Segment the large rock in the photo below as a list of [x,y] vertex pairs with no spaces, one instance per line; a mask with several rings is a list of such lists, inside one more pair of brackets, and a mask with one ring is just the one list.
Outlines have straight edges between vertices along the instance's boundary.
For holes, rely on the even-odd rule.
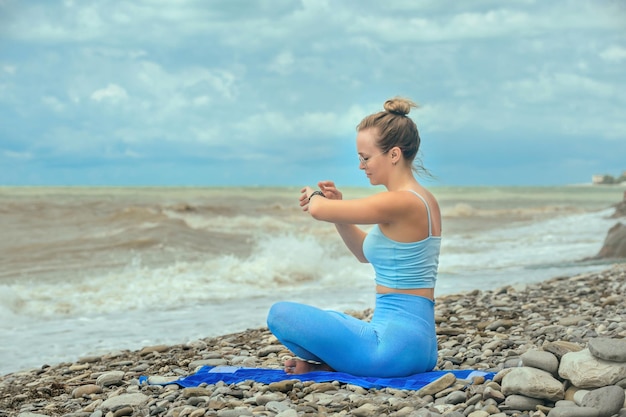
[[558,358],[554,354],[550,352],[531,349],[521,355],[521,359],[524,366],[531,367],[544,370],[548,372],[553,375],[557,374],[559,363]]
[[611,217],[612,218],[626,217],[626,193],[625,191],[624,200],[619,203],[615,205],[615,211]]
[[600,338],[591,338],[588,343],[588,347],[592,355],[597,358],[609,361],[620,362],[626,362],[626,339]]
[[502,392],[506,395],[517,394],[538,399],[544,399],[552,401],[562,400],[564,397],[564,389],[563,384],[546,371],[529,367],[521,367],[519,368],[513,368],[510,372],[506,374],[502,380]]
[[624,404],[625,397],[624,390],[617,386],[609,386],[601,388],[589,392],[584,396],[580,405],[583,407],[589,407],[597,409],[599,412],[599,417],[609,417],[618,413]]
[[600,359],[593,356],[587,347],[579,352],[571,352],[564,355],[561,360],[558,373],[560,377],[571,381],[573,385],[579,388],[598,388],[613,385],[626,377],[626,363],[613,362]]
[[626,258],[626,226],[619,222],[609,229],[603,245],[598,254],[590,259],[619,258]]

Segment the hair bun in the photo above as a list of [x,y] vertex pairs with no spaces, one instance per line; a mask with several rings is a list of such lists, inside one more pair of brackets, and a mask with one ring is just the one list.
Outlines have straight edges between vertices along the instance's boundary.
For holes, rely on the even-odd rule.
[[408,115],[412,107],[417,109],[418,105],[412,101],[408,99],[400,97],[396,97],[386,101],[384,104],[384,108],[387,112],[399,115],[404,116]]

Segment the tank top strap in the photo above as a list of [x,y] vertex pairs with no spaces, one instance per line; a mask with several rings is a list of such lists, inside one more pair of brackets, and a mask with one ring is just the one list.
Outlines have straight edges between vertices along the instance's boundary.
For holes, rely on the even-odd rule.
[[430,237],[432,234],[431,215],[429,206],[425,198],[415,191],[411,189],[410,191],[420,198],[422,200],[426,207],[428,220],[428,236]]

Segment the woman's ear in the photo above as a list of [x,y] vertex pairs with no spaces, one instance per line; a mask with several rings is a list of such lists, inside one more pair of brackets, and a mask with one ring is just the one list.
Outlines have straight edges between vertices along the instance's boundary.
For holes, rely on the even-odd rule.
[[394,165],[400,161],[402,155],[402,151],[400,147],[394,147],[388,152],[390,152],[392,160],[392,162]]

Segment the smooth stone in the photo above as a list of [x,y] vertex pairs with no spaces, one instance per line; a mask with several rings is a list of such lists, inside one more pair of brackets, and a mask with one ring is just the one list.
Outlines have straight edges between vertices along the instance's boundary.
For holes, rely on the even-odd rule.
[[133,412],[133,408],[129,406],[125,406],[116,410],[113,412],[112,417],[119,417],[132,416]]
[[565,392],[565,396],[564,399],[567,400],[574,401],[574,396],[579,390],[583,390],[583,389],[573,386],[569,386]]
[[140,364],[132,368],[131,367],[131,371],[136,372],[143,372],[149,369],[150,365],[146,363],[142,363],[144,364]]
[[504,377],[502,381],[502,391],[503,395],[518,394],[528,397],[553,401],[564,399],[564,388],[562,383],[554,378],[551,374],[543,370],[529,367],[521,367],[519,368],[514,368],[508,373]]
[[578,352],[571,352],[564,355],[561,360],[558,373],[560,377],[571,381],[574,386],[581,388],[595,388],[613,385],[618,381],[626,377],[626,363],[618,363],[599,359],[593,356],[589,349],[584,349]]
[[483,393],[482,398],[486,400],[488,399],[492,399],[499,403],[504,401],[505,399],[506,398],[502,392],[493,388],[488,386],[489,387],[486,387]]
[[284,411],[290,408],[288,405],[283,402],[279,401],[271,401],[266,404],[265,403],[265,408],[269,411],[276,413],[279,413]]
[[477,410],[475,411],[474,411],[469,414],[468,413],[468,417],[488,417],[490,416],[489,412],[482,410]]
[[100,356],[86,356],[78,359],[77,363],[92,363],[100,361],[102,357]]
[[584,315],[586,316],[575,316],[565,317],[559,320],[557,324],[564,326],[573,326],[577,325],[582,321],[589,321],[593,318],[590,316]]
[[281,352],[285,349],[282,345],[270,345],[259,349],[258,353],[256,354],[260,357],[265,357],[273,353],[277,354]]
[[144,356],[154,352],[161,353],[166,351],[170,349],[170,347],[166,345],[157,345],[153,346],[148,346],[143,348],[139,353],[140,356]]
[[118,396],[111,397],[104,401],[100,406],[100,408],[105,409],[114,409],[121,408],[127,406],[139,406],[146,403],[151,398],[141,393],[133,393],[131,394],[122,394]]
[[530,411],[535,410],[538,405],[542,405],[543,401],[539,399],[533,398],[522,395],[513,394],[506,397],[506,398],[501,409],[508,409],[524,411]]
[[45,414],[41,414],[28,412],[23,412],[25,413],[20,413],[19,412],[18,417],[49,417],[49,416]]
[[559,366],[559,362],[557,356],[550,352],[533,349],[526,352],[521,355],[521,359],[524,366],[532,367],[546,371],[554,375],[556,375]]
[[442,376],[436,380],[430,383],[418,390],[417,395],[422,396],[435,394],[452,385],[456,382],[456,378],[454,374],[448,373]]
[[217,416],[220,417],[232,417],[249,416],[253,416],[253,415],[252,411],[251,411],[246,408],[235,408],[233,409],[222,409],[218,411],[217,412]]
[[454,411],[455,406],[450,404],[438,404],[436,403],[431,407],[435,410],[441,414],[447,415],[453,411]]
[[194,340],[196,341],[192,341],[188,342],[186,346],[197,349],[202,350],[206,349],[207,347],[207,343],[201,340]]
[[588,343],[588,347],[591,353],[594,357],[608,361],[619,362],[626,362],[626,339],[596,338],[591,338]]
[[542,346],[542,350],[552,353],[560,360],[566,353],[573,352],[577,352],[582,350],[584,348],[573,342],[563,341],[553,341],[555,342],[550,342]]
[[351,414],[357,417],[376,417],[380,415],[379,408],[374,404],[366,403],[353,410],[351,410]]
[[281,381],[273,382],[268,385],[268,389],[271,391],[286,392],[293,390],[294,385],[300,381],[296,380],[292,379],[293,380],[285,380]]
[[572,399],[575,404],[576,405],[581,406],[581,405],[586,394],[590,392],[589,390],[583,389],[578,389],[573,395]]
[[290,408],[288,409],[283,411],[275,415],[275,417],[296,417],[298,416],[298,412],[295,410]]
[[555,407],[548,413],[547,417],[599,417],[598,410],[592,408],[574,407]]
[[333,383],[329,382],[324,382],[320,383],[315,383],[310,386],[311,389],[316,392],[324,392],[336,390],[337,388]]
[[101,385],[89,384],[88,385],[84,385],[76,388],[72,391],[72,397],[75,398],[79,398],[88,395],[100,393],[103,391]]
[[513,357],[515,358],[510,358],[505,361],[504,363],[504,367],[505,369],[510,368],[520,367],[524,365],[523,364],[522,361],[520,357]]
[[202,387],[187,387],[189,388],[184,388],[181,393],[184,398],[200,397],[207,396],[211,396],[213,392],[212,390]]
[[163,376],[156,375],[152,376],[149,376],[148,379],[149,384],[154,385],[165,385],[179,379],[179,377],[177,376]]
[[446,396],[444,402],[447,404],[456,404],[464,402],[466,400],[466,396],[465,392],[459,391],[453,391]]
[[414,413],[413,412],[412,417],[435,417],[440,416],[440,414],[436,414],[432,412],[425,408],[421,408]]
[[254,402],[258,405],[264,405],[272,401],[281,401],[285,399],[285,394],[281,393],[273,392],[269,392],[271,393],[267,393],[259,395],[254,398]]
[[499,319],[489,324],[486,328],[486,330],[494,331],[501,327],[506,329],[512,327],[514,324],[513,320],[505,319]]
[[583,398],[579,406],[586,407],[596,408],[599,412],[599,417],[609,417],[619,412],[619,410],[623,407],[626,396],[623,389],[617,386],[607,386],[588,392]]
[[126,372],[120,371],[111,371],[103,374],[98,377],[96,381],[96,384],[102,387],[121,384],[124,376]]
[[216,366],[227,365],[227,360],[222,358],[216,358],[212,359],[207,359],[197,360],[193,361],[188,365],[189,369],[195,369],[202,366],[212,366],[212,367]]

